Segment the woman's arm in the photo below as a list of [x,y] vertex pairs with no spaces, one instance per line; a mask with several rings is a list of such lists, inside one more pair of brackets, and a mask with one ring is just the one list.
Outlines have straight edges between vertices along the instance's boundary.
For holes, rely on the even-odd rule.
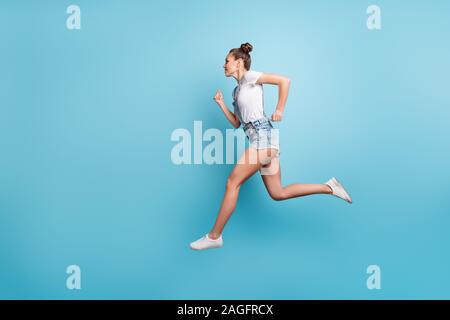
[[290,79],[286,77],[280,75],[274,74],[263,73],[258,79],[256,83],[261,84],[269,84],[278,85],[279,90],[278,91],[278,97],[279,95],[278,101],[275,112],[272,116],[272,121],[281,121],[284,109],[287,99],[289,91],[290,83]]
[[223,96],[220,90],[217,90],[216,95],[215,93],[214,99],[219,106],[221,108],[227,119],[233,126],[234,128],[238,128],[241,124],[239,120],[235,114],[231,112],[225,104],[223,97]]

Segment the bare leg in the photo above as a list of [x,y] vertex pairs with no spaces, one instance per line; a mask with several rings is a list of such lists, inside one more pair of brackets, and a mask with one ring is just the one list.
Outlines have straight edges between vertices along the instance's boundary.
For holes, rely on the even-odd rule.
[[273,158],[271,165],[277,165],[278,169],[275,174],[269,175],[261,175],[266,188],[272,198],[277,201],[280,201],[292,198],[316,194],[331,194],[332,192],[331,188],[325,184],[293,184],[283,187],[281,183],[281,167],[279,162],[279,158]]
[[242,184],[256,172],[260,169],[262,165],[268,163],[276,155],[277,149],[268,149],[257,151],[256,149],[249,147],[244,153],[232,171],[227,180],[225,194],[214,226],[209,234],[210,238],[215,239],[219,237],[222,233],[225,225],[233,212],[236,206],[239,191]]

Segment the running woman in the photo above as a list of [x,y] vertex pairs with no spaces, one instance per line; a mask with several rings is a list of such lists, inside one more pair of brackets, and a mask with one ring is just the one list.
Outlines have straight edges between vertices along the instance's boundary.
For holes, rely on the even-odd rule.
[[[236,164],[226,182],[226,191],[215,223],[211,231],[198,240],[191,243],[190,247],[195,250],[202,250],[212,248],[219,248],[223,246],[222,232],[231,215],[235,209],[241,185],[255,173],[259,171],[266,188],[272,199],[279,201],[304,196],[318,194],[331,194],[352,204],[352,199],[338,180],[334,177],[322,184],[293,184],[283,187],[281,180],[280,153],[278,129],[274,128],[271,121],[281,121],[289,91],[290,79],[281,75],[258,72],[250,69],[251,65],[251,58],[250,53],[253,48],[251,44],[246,43],[237,48],[231,49],[225,59],[224,71],[226,77],[232,77],[236,79],[237,85],[233,91],[233,99],[234,113],[229,110],[224,101],[222,93],[218,90],[213,98],[221,109],[229,122],[237,129],[242,125],[250,144]],[[266,115],[264,110],[263,91],[263,84],[278,85],[278,101],[275,111],[269,119]]]

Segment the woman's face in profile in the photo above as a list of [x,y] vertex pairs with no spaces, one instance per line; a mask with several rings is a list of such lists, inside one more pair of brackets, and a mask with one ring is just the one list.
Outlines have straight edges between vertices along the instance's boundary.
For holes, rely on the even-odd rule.
[[232,54],[228,54],[226,58],[225,59],[224,70],[226,78],[227,77],[229,77],[235,73],[238,69],[238,60],[235,60],[234,56]]

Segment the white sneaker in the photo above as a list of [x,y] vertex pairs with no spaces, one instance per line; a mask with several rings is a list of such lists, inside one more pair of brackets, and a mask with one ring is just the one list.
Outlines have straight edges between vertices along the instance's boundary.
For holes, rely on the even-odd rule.
[[202,250],[212,248],[219,248],[223,246],[223,242],[222,235],[217,239],[212,239],[208,236],[209,234],[208,232],[206,235],[190,244],[190,247],[195,250]]
[[352,200],[350,196],[346,191],[342,185],[335,177],[333,177],[324,184],[327,184],[332,190],[332,195],[333,195],[342,199],[350,203],[352,203]]

